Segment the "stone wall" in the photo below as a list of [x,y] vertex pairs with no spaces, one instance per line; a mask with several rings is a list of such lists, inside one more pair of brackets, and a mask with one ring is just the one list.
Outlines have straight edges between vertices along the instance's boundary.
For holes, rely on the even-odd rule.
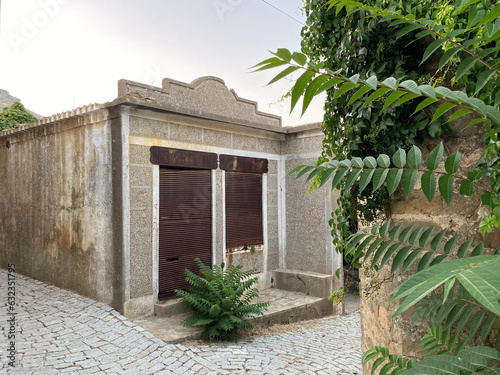
[[[417,270],[415,264],[404,277],[397,273],[394,277],[390,277],[389,264],[377,273],[364,269],[360,271],[362,296],[361,300],[362,344],[363,352],[375,345],[388,347],[393,354],[420,358],[420,339],[426,332],[426,327],[410,324],[412,309],[395,318],[391,318],[398,307],[398,303],[390,303],[390,292]],[[468,197],[458,195],[459,182],[455,182],[455,192],[451,203],[448,207],[437,191],[432,202],[428,202],[421,189],[419,180],[415,189],[407,200],[402,196],[402,192],[396,192],[389,203],[388,213],[392,221],[392,226],[402,223],[406,225],[436,225],[435,235],[440,230],[449,228],[445,240],[456,234],[461,233],[460,243],[471,236],[475,238],[473,245],[483,239],[478,230],[479,224],[483,217],[483,210],[480,206],[481,201],[480,197],[481,193]],[[462,155],[462,164],[458,174],[466,175],[467,171],[472,170],[483,151],[483,143],[481,139],[482,126],[466,128],[467,121],[455,121],[452,132],[443,134],[445,149],[443,160],[458,149]],[[424,163],[430,152],[442,139],[427,139],[421,146]],[[485,239],[487,247],[498,247],[500,243],[498,236],[488,234]],[[371,363],[364,368],[367,374],[371,368]],[[378,284],[380,288],[373,288],[373,283]],[[364,290],[369,291],[369,297],[364,294]],[[439,169],[444,170],[443,162]]]

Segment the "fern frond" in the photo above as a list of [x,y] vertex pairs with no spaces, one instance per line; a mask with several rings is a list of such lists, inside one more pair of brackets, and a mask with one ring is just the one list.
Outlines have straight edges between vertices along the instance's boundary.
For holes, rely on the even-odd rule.
[[406,369],[411,369],[415,362],[413,359],[408,359],[405,357],[398,357],[390,353],[388,348],[379,346],[374,346],[366,351],[363,355],[362,359],[363,365],[370,361],[374,360],[372,367],[371,374],[375,373],[378,367],[382,366],[379,373],[380,375],[384,375],[389,374],[394,375],[398,374],[402,372]]

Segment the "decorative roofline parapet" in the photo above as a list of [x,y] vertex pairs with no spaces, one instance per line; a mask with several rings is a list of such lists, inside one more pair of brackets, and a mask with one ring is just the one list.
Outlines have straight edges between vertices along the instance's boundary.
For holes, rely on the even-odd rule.
[[199,78],[189,84],[166,78],[162,82],[162,88],[152,86],[132,81],[120,80],[118,93],[119,97],[127,99],[132,102],[137,102],[155,106],[172,111],[190,115],[239,124],[256,124],[281,128],[281,117],[259,111],[257,102],[239,97],[234,90],[228,89],[223,80],[217,77],[208,76]]

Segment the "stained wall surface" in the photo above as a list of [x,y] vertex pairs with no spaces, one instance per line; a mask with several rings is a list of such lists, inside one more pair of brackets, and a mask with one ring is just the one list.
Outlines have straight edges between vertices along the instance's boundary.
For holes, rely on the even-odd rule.
[[0,262],[2,266],[13,263],[17,272],[58,286],[76,291],[91,298],[116,306],[114,284],[119,275],[115,274],[115,261],[113,251],[113,231],[112,188],[113,184],[111,128],[114,121],[107,110],[87,108],[79,117],[67,116],[46,124],[41,122],[37,126],[11,130],[0,133],[0,229]]

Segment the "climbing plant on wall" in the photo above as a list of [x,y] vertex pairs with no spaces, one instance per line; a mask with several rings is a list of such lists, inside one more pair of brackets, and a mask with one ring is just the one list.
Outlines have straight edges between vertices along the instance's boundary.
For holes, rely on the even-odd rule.
[[[449,70],[454,70],[463,53],[452,48],[446,62],[431,54],[422,62],[422,56],[433,39],[428,30],[382,17],[374,17],[364,12],[348,12],[345,7],[328,7],[328,0],[304,0],[307,23],[302,32],[302,50],[313,64],[321,63],[329,71],[340,71],[347,77],[357,74],[364,78],[373,75],[380,77],[392,76],[400,81],[413,80],[420,84],[438,84],[450,78]],[[400,101],[398,106],[386,106],[380,99],[364,103],[358,100],[369,89],[365,87],[360,91],[337,92],[329,89],[325,106],[324,129],[325,136],[323,157],[320,161],[356,156],[374,156],[380,153],[392,153],[398,148],[409,149],[412,145],[421,141],[425,134],[436,138],[449,128],[449,123],[441,118],[433,119],[431,112],[436,109],[437,103],[432,103],[422,111],[415,112],[418,101]],[[353,189],[340,188],[339,210],[334,213],[335,230],[344,238],[356,227],[352,224],[359,218],[372,221],[383,208],[388,193],[383,187],[375,191],[369,189],[359,193],[355,182]],[[463,27],[469,20],[451,16],[455,8],[447,1],[425,0],[368,0],[365,5],[390,9],[397,7],[416,18],[425,17],[439,24],[441,34]],[[468,72],[464,70],[464,74],[457,78],[457,82],[468,92],[478,91],[486,103],[491,103],[491,71],[486,71],[482,77],[481,86],[467,79]],[[479,8],[472,18],[479,20],[484,11]],[[337,249],[341,250],[344,241],[337,239]],[[482,68],[476,64],[470,71],[480,72]],[[488,58],[495,58],[498,52],[492,52]]]
[[[426,198],[430,201],[440,196],[448,205],[453,198],[455,182],[459,183],[459,195],[479,194],[487,212],[478,230],[483,234],[500,226],[500,177],[498,173],[500,118],[499,62],[500,4],[476,0],[461,0],[439,4],[438,8],[430,10],[410,2],[390,2],[391,6],[385,7],[351,1],[330,0],[311,4],[326,5],[329,11],[346,18],[359,17],[374,25],[381,23],[397,28],[396,37],[410,36],[412,44],[425,41],[419,64],[435,58],[438,70],[444,71],[445,86],[439,80],[402,78],[396,72],[380,75],[372,70],[332,69],[324,59],[280,49],[269,59],[257,65],[258,70],[287,66],[271,82],[276,81],[295,71],[303,71],[291,90],[292,110],[302,97],[304,112],[315,95],[327,91],[330,98],[343,98],[346,111],[361,120],[365,110],[376,102],[379,113],[391,108],[396,112],[398,108],[412,102],[415,116],[427,109],[428,126],[440,119],[449,122],[466,115],[470,126],[483,126],[485,147],[475,169],[464,175],[458,174],[462,157],[458,151],[448,156],[443,163],[444,147],[440,144],[432,150],[424,164],[419,147],[400,144],[393,150],[365,155],[353,155],[352,150],[335,155],[338,149],[333,137],[326,139],[333,144],[331,155],[326,150],[320,162],[300,165],[292,171],[298,178],[305,176],[319,188],[328,183],[335,189],[351,190],[357,184],[356,194],[366,191],[370,194],[384,187],[390,196],[400,185],[407,198],[419,179]],[[387,348],[373,347],[363,355],[365,361],[374,360],[373,367],[383,374],[500,374],[500,352],[494,349],[500,342],[497,326],[500,316],[500,279],[497,275],[500,264],[499,252],[486,251],[483,242],[472,247],[473,239],[460,239],[458,235],[445,240],[447,229],[437,231],[435,227],[398,225],[393,227],[387,221],[351,234],[343,250],[373,270],[388,265],[392,274],[405,274],[414,264],[418,271],[393,292],[393,301],[402,300],[395,316],[415,305],[414,320],[428,321],[431,327],[422,340],[422,357],[418,362],[391,354]],[[325,125],[335,127],[334,132],[341,132],[347,125],[340,121]],[[469,346],[477,336],[491,345]],[[351,53],[342,58],[351,59]]]

